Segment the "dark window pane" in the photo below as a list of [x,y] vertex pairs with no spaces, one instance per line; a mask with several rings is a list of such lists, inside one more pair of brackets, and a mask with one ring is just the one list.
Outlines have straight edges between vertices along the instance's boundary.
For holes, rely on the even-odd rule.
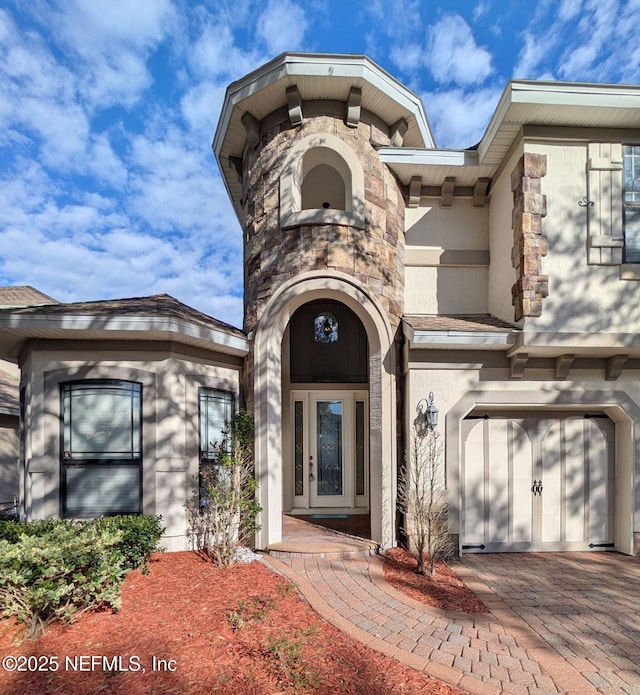
[[199,392],[200,402],[200,449],[202,458],[209,459],[214,459],[220,447],[227,447],[230,443],[229,438],[224,436],[228,427],[232,422],[234,410],[234,394],[218,390],[201,388]]
[[303,471],[304,467],[303,456],[304,451],[303,446],[304,429],[303,416],[303,409],[304,405],[302,401],[295,401],[294,406],[294,469],[295,495],[300,496],[304,494],[304,488]]
[[343,405],[341,401],[318,401],[317,406],[317,473],[318,477],[317,492],[318,496],[342,496],[342,478],[343,460],[342,447]]
[[629,263],[640,263],[640,206],[627,206],[625,210],[625,261]]
[[75,518],[89,518],[102,515],[140,512],[141,431],[141,384],[115,380],[88,380],[62,384],[62,442],[63,516]]
[[76,518],[90,518],[103,515],[140,513],[140,478],[138,465],[122,465],[118,466],[90,464],[86,465],[66,465],[66,493],[65,516]]
[[[368,383],[368,349],[366,332],[361,321],[351,309],[339,302],[327,300],[318,300],[304,305],[297,309],[292,317],[289,325],[290,345],[290,377],[292,383]],[[335,330],[329,325],[328,335],[338,335],[338,342],[327,342],[316,340],[316,319],[326,316],[332,316],[336,324]],[[324,317],[319,325],[320,332],[324,333]]]
[[140,457],[141,439],[140,407],[141,401],[141,385],[122,382],[80,382],[65,385],[63,389],[64,429],[63,451],[65,460],[90,459],[136,459]]
[[355,459],[356,475],[356,495],[365,495],[365,420],[364,416],[365,412],[365,403],[362,401],[356,401],[355,408]]

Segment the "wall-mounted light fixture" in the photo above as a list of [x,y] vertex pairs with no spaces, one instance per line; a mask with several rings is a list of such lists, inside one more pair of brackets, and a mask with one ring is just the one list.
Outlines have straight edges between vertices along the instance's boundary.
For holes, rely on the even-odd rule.
[[423,436],[429,431],[433,431],[438,423],[438,418],[439,410],[434,404],[434,395],[431,391],[427,399],[421,399],[418,403],[416,407],[418,413],[415,422],[415,424],[418,435]]

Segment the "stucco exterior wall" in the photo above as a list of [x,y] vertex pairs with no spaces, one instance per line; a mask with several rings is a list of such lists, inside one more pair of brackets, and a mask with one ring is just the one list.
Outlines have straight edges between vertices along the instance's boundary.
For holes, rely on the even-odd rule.
[[405,214],[406,236],[405,263],[405,313],[410,314],[455,314],[488,312],[489,216],[488,207],[474,207],[471,199],[455,198],[451,208],[441,208],[438,199],[422,198],[419,208],[407,208]]
[[113,351],[61,351],[42,349],[32,352],[22,366],[22,385],[26,390],[26,419],[28,424],[24,485],[25,490],[23,514],[28,519],[60,517],[60,498],[61,465],[60,460],[60,383],[84,379],[123,379],[142,383],[142,512],[148,514],[161,514],[166,531],[162,543],[169,550],[187,549],[185,503],[197,488],[199,450],[198,387],[212,388],[233,392],[238,403],[240,364],[229,364],[229,358],[217,360],[214,354],[197,358],[165,349],[128,351],[121,347],[116,357]]
[[419,207],[406,209],[405,213],[406,241],[407,247],[422,246],[439,248],[445,250],[484,250],[488,249],[489,229],[489,207],[474,207],[472,199],[454,197],[451,208],[441,208],[439,199],[423,197]]
[[0,503],[10,503],[14,497],[19,498],[19,471],[18,467],[19,449],[19,417],[0,414]]
[[515,313],[512,301],[512,286],[516,279],[516,272],[512,264],[513,235],[512,226],[513,196],[511,188],[511,173],[522,153],[521,146],[516,148],[498,176],[492,183],[489,204],[489,246],[491,262],[488,285],[488,313],[506,321],[514,321]]
[[405,306],[407,314],[477,314],[488,313],[488,299],[487,294],[489,269],[480,267],[437,267],[407,267],[405,271]]
[[637,333],[640,329],[640,281],[620,280],[620,266],[589,265],[587,261],[587,208],[577,205],[587,193],[586,168],[588,154],[587,143],[558,143],[526,142],[526,151],[547,156],[547,174],[542,180],[542,191],[547,199],[547,215],[541,224],[548,243],[548,254],[542,261],[543,272],[549,276],[549,295],[543,302],[542,316],[535,318],[526,318],[525,330],[564,332],[613,333]]

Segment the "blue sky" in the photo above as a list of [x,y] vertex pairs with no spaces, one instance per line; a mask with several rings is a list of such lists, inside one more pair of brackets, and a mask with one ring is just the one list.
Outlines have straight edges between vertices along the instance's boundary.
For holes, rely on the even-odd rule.
[[30,284],[64,302],[137,296],[165,292],[198,309],[239,326],[242,320],[242,237],[210,148],[226,85],[284,51],[364,53],[422,96],[439,147],[465,148],[479,141],[508,78],[640,83],[640,0],[490,0],[435,2],[364,0],[291,0],[196,2],[189,0],[18,0],[2,0],[0,7],[0,285]]

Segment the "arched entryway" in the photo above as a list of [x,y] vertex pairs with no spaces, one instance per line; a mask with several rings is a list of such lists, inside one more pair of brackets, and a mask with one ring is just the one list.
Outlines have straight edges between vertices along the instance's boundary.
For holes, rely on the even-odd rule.
[[[304,516],[321,517],[327,525],[333,517],[343,524],[345,516],[369,516],[369,367],[367,334],[358,316],[345,304],[333,299],[317,299],[302,305],[293,314],[284,334],[282,348],[283,490],[283,508],[285,512]],[[353,519],[353,529],[363,529],[363,519]]]
[[[262,315],[255,335],[254,368],[254,415],[256,427],[256,471],[262,509],[258,545],[263,548],[280,541],[282,534],[282,514],[288,503],[302,502],[315,509],[370,508],[372,539],[390,548],[395,540],[396,461],[395,370],[392,331],[382,308],[352,277],[338,272],[314,271],[300,276],[282,286],[273,296]],[[340,369],[340,381],[333,381],[331,358],[312,366],[312,373],[305,373],[310,367],[310,355],[296,354],[291,364],[291,327],[309,318],[328,339],[342,326],[355,332],[348,340],[355,348]],[[309,484],[309,473],[317,479],[317,439],[318,418],[325,419],[319,426],[335,430],[340,425],[343,445],[349,447],[349,460],[343,459],[342,478],[330,480],[330,461],[324,488]],[[307,446],[299,463],[299,495],[295,495],[295,462],[290,458],[294,439],[296,399],[303,404],[300,425],[306,429]],[[364,437],[362,444],[366,455],[363,486],[356,462],[357,437]],[[344,381],[345,373],[353,374],[354,382]],[[314,456],[314,470],[309,470],[309,456]],[[364,365],[360,363],[365,347]],[[302,380],[313,376],[312,383]]]

